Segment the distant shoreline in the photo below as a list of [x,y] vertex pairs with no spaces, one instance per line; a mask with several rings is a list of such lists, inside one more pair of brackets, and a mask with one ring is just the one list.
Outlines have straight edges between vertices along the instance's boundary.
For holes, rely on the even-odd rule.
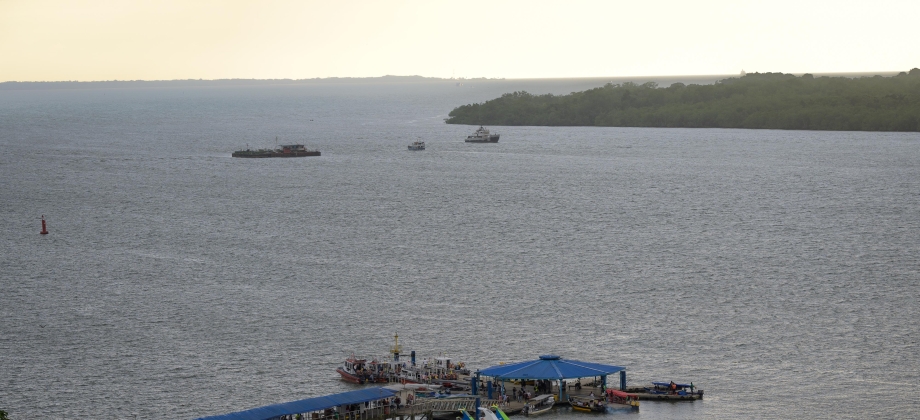
[[800,75],[777,73],[753,73],[721,80],[711,85],[675,83],[663,88],[651,81],[640,85],[633,82],[606,84],[602,87],[557,96],[551,94],[535,95],[522,90],[508,93],[489,101],[458,106],[449,113],[448,124],[516,126],[584,126],[619,127],[784,129],[793,130],[874,131],[920,132],[920,67],[888,77],[879,75],[855,77]]
[[[599,85],[612,81],[631,81],[638,82],[666,78],[683,78],[703,80],[718,80],[738,75],[668,75],[646,76],[600,76],[557,78],[446,78],[415,76],[398,76],[388,75],[377,77],[339,77],[300,79],[192,79],[160,80],[111,80],[89,81],[10,81],[0,82],[0,90],[61,89],[125,88],[180,87],[252,86],[301,85],[323,85],[379,83],[393,84],[404,83],[482,83],[517,81],[527,81],[596,80]],[[811,73],[817,76],[842,77],[854,78],[880,75],[885,77],[897,75],[898,71],[883,71],[879,72]]]

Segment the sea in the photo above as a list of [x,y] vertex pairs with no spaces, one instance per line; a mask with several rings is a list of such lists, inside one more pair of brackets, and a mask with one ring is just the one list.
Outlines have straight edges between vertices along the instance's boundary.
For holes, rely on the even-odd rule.
[[[478,126],[444,124],[451,109],[518,91],[561,95],[614,83],[711,83],[719,78],[672,78],[517,80],[394,78],[215,82],[0,84],[0,399],[10,419],[191,419],[357,389],[339,378],[334,369],[350,354],[385,359],[397,333],[405,355],[414,350],[419,359],[446,356],[478,369],[547,355],[625,367],[630,387],[657,381],[691,382],[706,393],[702,401],[675,403],[643,401],[638,413],[611,413],[594,417],[645,419],[887,419],[920,417],[920,133],[573,127],[485,127],[502,136],[496,145],[463,142]],[[320,150],[323,156],[293,159],[237,159],[232,151],[291,143]],[[560,407],[545,420],[577,420],[585,416]],[[417,140],[427,143],[424,152],[406,150]],[[39,235],[43,215],[49,234]]]

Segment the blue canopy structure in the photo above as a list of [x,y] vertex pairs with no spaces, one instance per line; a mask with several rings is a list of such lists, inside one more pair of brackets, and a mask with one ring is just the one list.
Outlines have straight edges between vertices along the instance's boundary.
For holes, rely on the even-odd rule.
[[521,379],[525,380],[544,379],[551,379],[555,380],[588,377],[604,376],[625,370],[624,367],[565,359],[555,355],[543,355],[537,360],[528,361],[505,365],[494,366],[479,371],[479,375],[505,379]]
[[199,418],[198,420],[269,420],[280,416],[317,411],[340,406],[390,398],[397,394],[397,391],[380,387],[376,387],[342,393],[265,406],[233,413]]

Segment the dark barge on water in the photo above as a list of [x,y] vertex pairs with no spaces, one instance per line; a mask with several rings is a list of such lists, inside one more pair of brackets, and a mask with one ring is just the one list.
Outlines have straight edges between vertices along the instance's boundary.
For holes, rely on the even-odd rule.
[[277,149],[263,149],[253,150],[247,149],[233,152],[231,157],[248,158],[264,158],[287,157],[295,157],[322,156],[319,150],[307,150],[303,144],[294,144],[292,145],[282,145]]
[[637,394],[639,400],[677,401],[690,401],[703,399],[704,394],[704,390],[698,388],[690,384],[675,383],[673,382],[652,382],[652,386],[629,387],[624,390],[627,392]]

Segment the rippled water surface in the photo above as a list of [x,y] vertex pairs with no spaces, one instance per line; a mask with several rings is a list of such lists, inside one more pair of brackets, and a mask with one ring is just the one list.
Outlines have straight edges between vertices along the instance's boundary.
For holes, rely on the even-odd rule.
[[[548,354],[627,367],[630,385],[655,380],[692,381],[706,392],[706,400],[681,404],[643,402],[640,413],[606,416],[663,419],[806,418],[908,418],[920,416],[920,400],[911,396],[920,380],[920,259],[920,134],[693,129],[489,127],[502,134],[499,144],[466,144],[461,140],[476,127],[443,124],[450,108],[520,89],[561,94],[585,88],[572,84],[518,86],[510,82],[475,86],[429,83],[102,89],[0,90],[0,357],[0,406],[13,418],[191,418],[349,390],[333,370],[348,353],[384,356],[397,330],[404,348],[429,357],[444,353],[479,368]],[[253,160],[230,158],[233,149],[273,145],[277,142],[304,143],[323,152],[319,158]],[[408,152],[406,146],[419,138],[429,144],[425,152]],[[571,419],[581,416],[560,409],[546,420]],[[50,235],[39,236],[41,214],[48,219]]]

